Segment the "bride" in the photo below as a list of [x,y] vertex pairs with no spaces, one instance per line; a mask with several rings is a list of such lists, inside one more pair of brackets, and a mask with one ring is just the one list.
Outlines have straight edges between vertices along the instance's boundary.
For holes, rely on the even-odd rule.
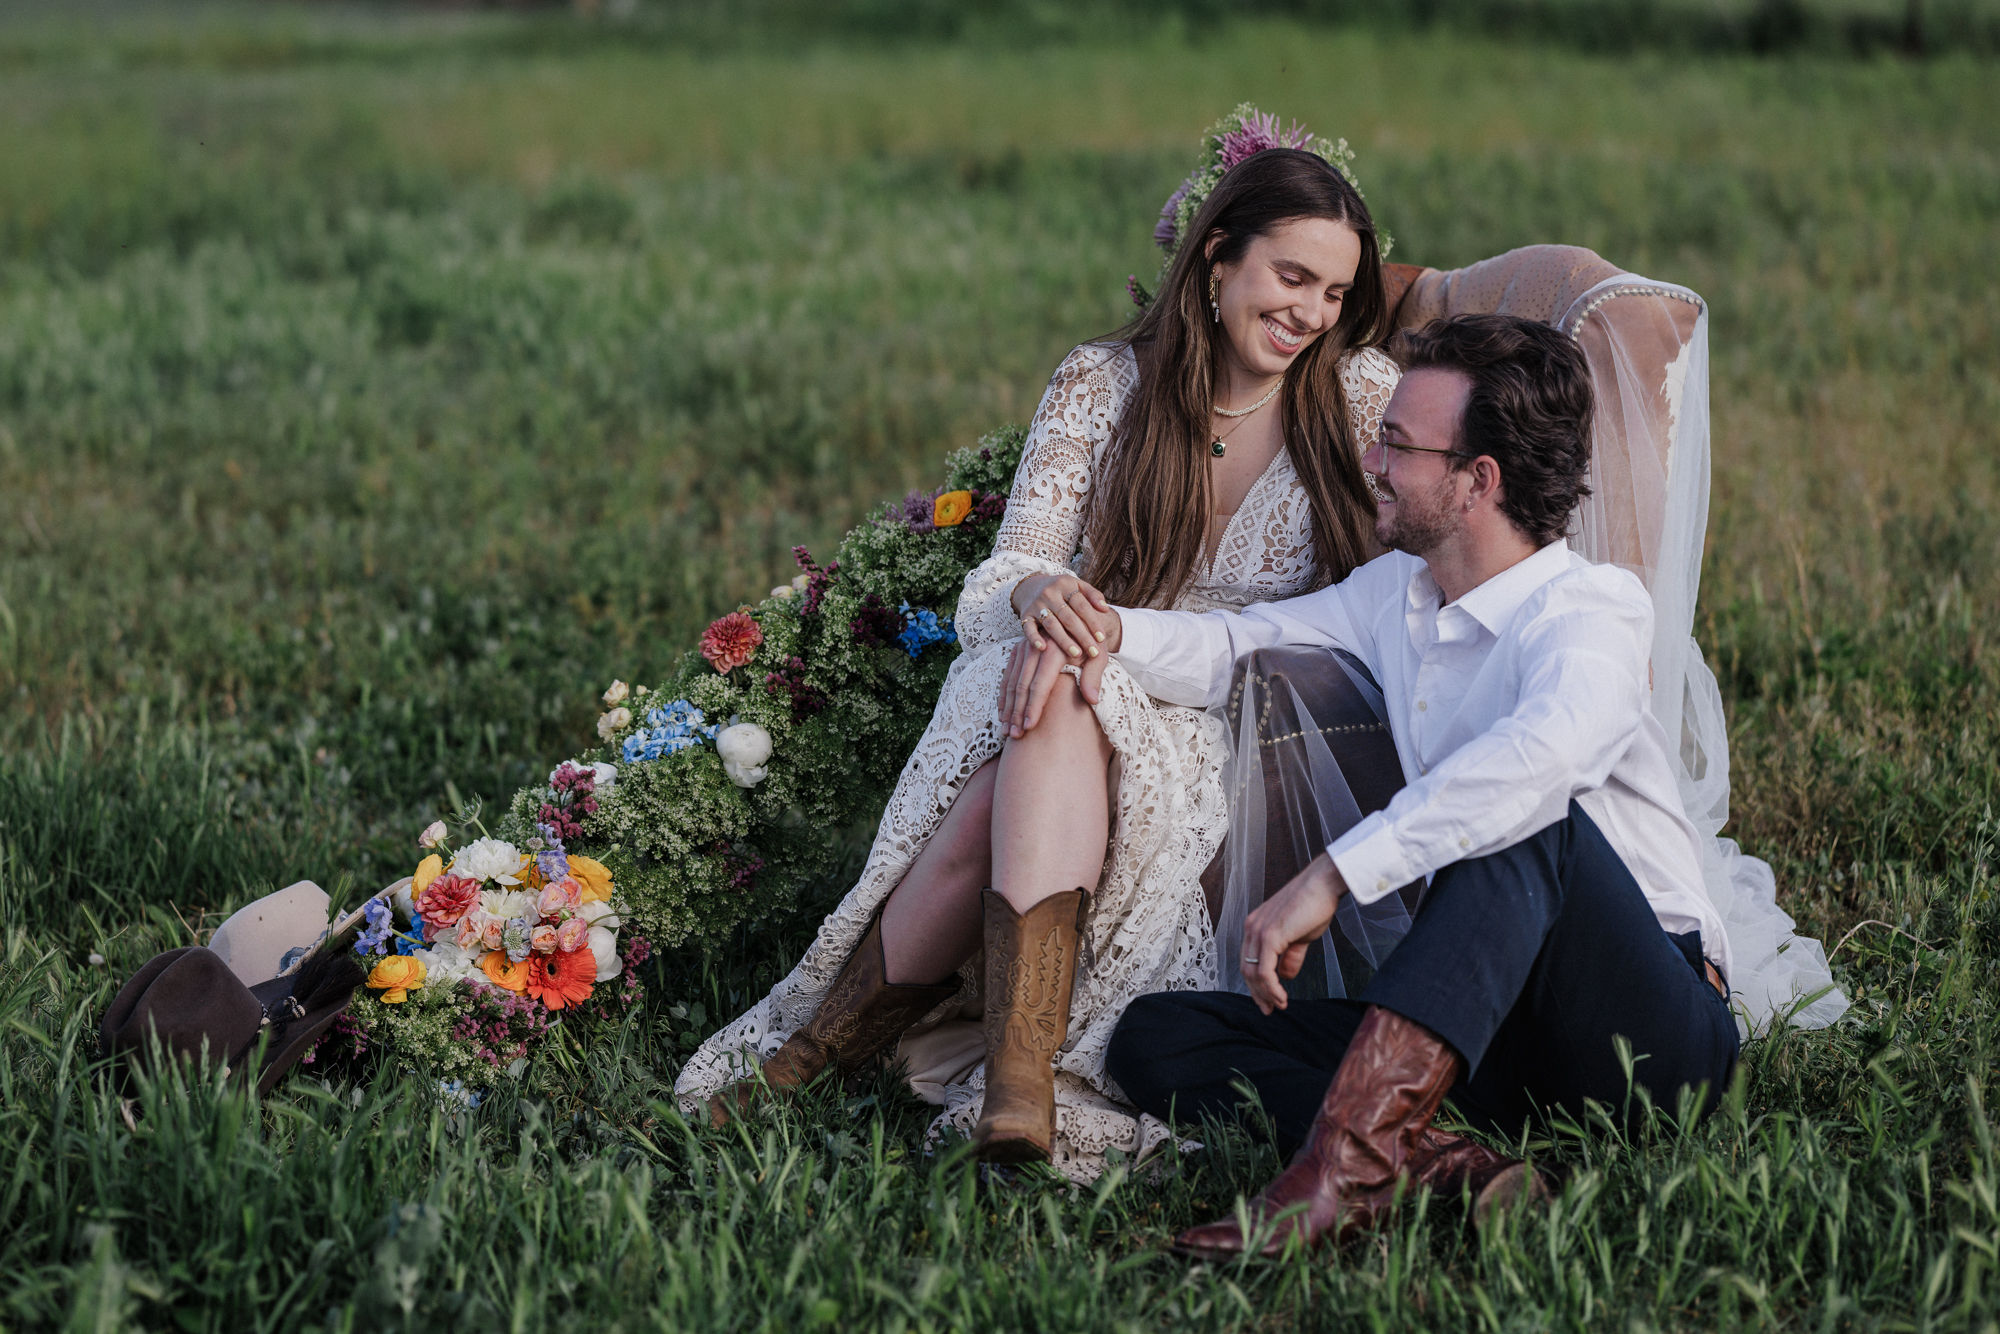
[[[723,1121],[765,1097],[899,1048],[916,1088],[991,1161],[1053,1161],[1073,1177],[1095,1176],[1106,1151],[1144,1152],[1167,1130],[1127,1108],[1104,1072],[1105,1045],[1127,1002],[1146,992],[1214,986],[1216,949],[1202,879],[1228,828],[1222,769],[1229,742],[1219,718],[1153,701],[1096,647],[1108,603],[1201,610],[1290,596],[1332,582],[1369,557],[1373,505],[1358,465],[1398,376],[1379,349],[1389,323],[1376,231],[1361,197],[1343,173],[1315,152],[1274,147],[1245,158],[1221,177],[1184,230],[1157,299],[1118,335],[1076,348],[1057,369],[1037,409],[992,556],[968,575],[955,622],[965,648],[887,806],[860,880],[822,924],[808,953],[770,994],[703,1044],[676,1081],[683,1108]],[[1091,705],[1080,690],[1083,665],[1103,673]]]

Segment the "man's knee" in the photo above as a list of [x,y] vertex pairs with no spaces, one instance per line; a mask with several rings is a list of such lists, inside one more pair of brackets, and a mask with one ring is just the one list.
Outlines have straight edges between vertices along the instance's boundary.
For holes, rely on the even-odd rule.
[[1161,1091],[1163,1042],[1178,1029],[1185,1031],[1185,996],[1172,992],[1143,995],[1130,1002],[1115,1028],[1106,1051],[1106,1071],[1136,1105],[1150,1111]]

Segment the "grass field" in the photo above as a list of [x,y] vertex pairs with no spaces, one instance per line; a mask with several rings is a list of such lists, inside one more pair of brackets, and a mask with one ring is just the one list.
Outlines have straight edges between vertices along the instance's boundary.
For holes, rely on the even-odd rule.
[[[503,15],[108,7],[0,18],[0,1130],[0,1328],[863,1328],[1992,1329],[2000,1318],[2000,1155],[1983,1099],[1999,1030],[2000,347],[1992,248],[2000,229],[2000,82],[1990,61],[1639,55],[1615,61],[1533,44],[1244,23],[1137,30],[1127,41],[694,51]],[[1346,138],[1398,259],[1453,266],[1531,241],[1573,241],[1711,299],[1717,465],[1699,632],[1732,710],[1736,837],[1776,866],[1787,906],[1830,945],[1856,1008],[1836,1031],[1755,1042],[1720,1115],[1639,1141],[1559,1131],[1543,1149],[1577,1169],[1557,1209],[1476,1239],[1444,1201],[1421,1201],[1380,1246],[1282,1266],[1198,1271],[1158,1252],[1171,1230],[1221,1211],[1275,1168],[1270,1153],[1229,1135],[1155,1179],[999,1187],[921,1149],[926,1110],[887,1082],[724,1135],[681,1127],[666,1098],[681,1053],[790,965],[815,917],[771,919],[711,951],[667,956],[617,1063],[574,1071],[567,1097],[451,1109],[417,1080],[291,1081],[268,1099],[169,1080],[126,1121],[88,1073],[97,1013],[121,977],[254,895],[302,876],[352,892],[406,871],[414,830],[450,801],[504,796],[585,738],[604,682],[658,678],[709,618],[787,576],[794,542],[825,549],[872,504],[937,475],[944,453],[1027,411],[1066,348],[1123,320],[1125,274],[1151,272],[1150,223],[1207,121],[1246,98]]]

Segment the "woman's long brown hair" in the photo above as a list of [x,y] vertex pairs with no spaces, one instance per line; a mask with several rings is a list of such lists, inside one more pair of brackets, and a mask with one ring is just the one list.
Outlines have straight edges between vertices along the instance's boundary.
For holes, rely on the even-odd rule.
[[1222,177],[1194,220],[1157,297],[1143,314],[1109,340],[1129,344],[1138,360],[1138,384],[1110,441],[1106,469],[1093,487],[1086,523],[1092,558],[1087,576],[1114,604],[1168,608],[1192,579],[1206,554],[1211,498],[1209,432],[1222,333],[1210,323],[1207,296],[1211,271],[1240,258],[1252,240],[1284,222],[1321,217],[1349,226],[1362,242],[1360,263],[1336,324],[1296,357],[1284,375],[1281,432],[1309,502],[1317,587],[1334,582],[1367,558],[1375,505],[1364,483],[1337,362],[1349,349],[1380,343],[1389,324],[1376,228],[1358,192],[1327,162],[1305,151],[1273,148],[1246,159]]

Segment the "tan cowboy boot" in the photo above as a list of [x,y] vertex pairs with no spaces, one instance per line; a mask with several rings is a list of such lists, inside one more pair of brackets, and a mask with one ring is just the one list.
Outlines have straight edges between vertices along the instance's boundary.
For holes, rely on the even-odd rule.
[[[1462,1063],[1450,1047],[1424,1027],[1391,1011],[1370,1006],[1337,1072],[1306,1142],[1284,1171],[1249,1205],[1252,1226],[1278,1221],[1261,1247],[1264,1256],[1276,1257],[1295,1236],[1308,1247],[1322,1243],[1341,1244],[1375,1225],[1391,1208],[1431,1121],[1457,1077]],[[1204,1258],[1228,1258],[1243,1253],[1249,1242],[1234,1219],[1186,1229],[1172,1243],[1177,1253]]]
[[878,916],[844,966],[811,1019],[765,1062],[756,1077],[738,1082],[717,1093],[708,1103],[711,1125],[720,1126],[749,1108],[760,1085],[780,1093],[805,1085],[831,1066],[844,1073],[854,1070],[892,1045],[913,1024],[954,995],[959,985],[956,978],[930,985],[888,983]]
[[1048,897],[1018,915],[1004,897],[990,889],[984,892],[986,1090],[982,1116],[972,1135],[982,1160],[998,1163],[1048,1162],[1051,1156],[1055,1121],[1053,1060],[1066,1039],[1081,920],[1088,897],[1080,888]]

